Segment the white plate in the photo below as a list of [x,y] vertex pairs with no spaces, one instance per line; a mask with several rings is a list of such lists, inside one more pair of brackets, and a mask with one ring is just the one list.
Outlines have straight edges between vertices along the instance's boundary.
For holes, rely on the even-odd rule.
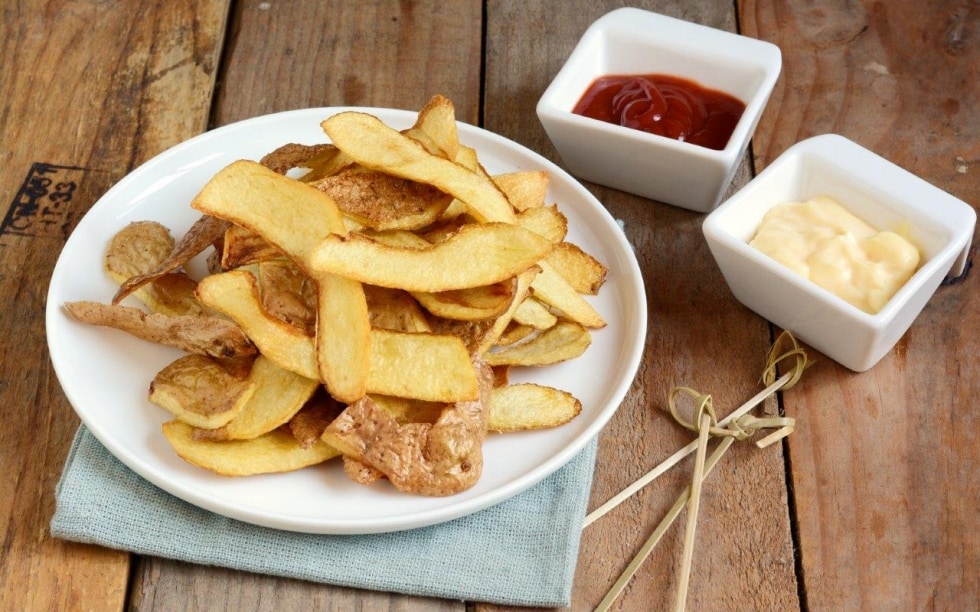
[[69,401],[87,427],[118,459],[149,481],[183,500],[217,513],[254,524],[299,532],[344,534],[393,531],[435,524],[472,513],[515,495],[560,468],[593,438],[613,415],[631,385],[640,362],[646,330],[646,303],[642,279],[634,254],[615,220],[586,189],[550,161],[511,141],[467,124],[459,124],[460,141],[478,150],[482,164],[492,173],[541,168],[550,173],[549,202],[556,202],[569,220],[569,237],[608,266],[607,283],[592,303],[609,324],[594,333],[591,348],[576,360],[514,376],[568,390],[582,401],[583,411],[573,422],[553,430],[490,436],[485,445],[485,468],[481,480],[472,489],[448,498],[406,496],[383,482],[368,487],[349,482],[337,461],[292,473],[235,478],[217,476],[179,460],[164,438],[159,427],[170,415],[147,401],[148,384],[156,372],[180,353],[111,330],[80,324],[63,312],[62,303],[75,300],[109,301],[116,288],[103,271],[102,257],[109,238],[129,222],[151,218],[168,226],[176,236],[181,236],[199,215],[187,205],[206,181],[221,168],[239,158],[257,159],[285,142],[314,143],[327,141],[318,124],[341,110],[361,110],[374,114],[393,127],[403,129],[413,124],[416,113],[389,109],[319,108],[285,112],[243,121],[208,132],[164,152],[132,172],[104,195],[86,214],[68,240],[53,273],[48,296],[46,318],[48,344],[54,368]]

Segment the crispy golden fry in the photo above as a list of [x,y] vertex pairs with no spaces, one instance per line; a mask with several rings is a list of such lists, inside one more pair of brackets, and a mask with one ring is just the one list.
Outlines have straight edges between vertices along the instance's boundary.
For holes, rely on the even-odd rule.
[[137,308],[86,301],[64,303],[66,310],[77,320],[90,324],[115,328],[147,341],[177,348],[189,353],[222,358],[242,357],[255,354],[256,348],[243,331],[232,322],[219,317],[190,315],[174,316],[145,312]]
[[[306,403],[320,385],[318,380],[309,379],[278,367],[273,361],[259,354],[246,381],[255,390],[236,414],[224,423],[210,429],[207,435],[199,435],[197,438],[215,440],[241,440],[252,439],[269,432],[288,422]],[[202,428],[202,426],[181,418],[185,422]]]
[[366,397],[351,405],[328,427],[323,436],[324,441],[357,460],[382,472],[398,490],[414,494],[436,496],[451,495],[472,487],[481,476],[483,464],[482,444],[486,434],[487,418],[493,385],[492,370],[478,358],[472,365],[474,377],[479,380],[479,395],[475,400],[456,403],[445,409],[435,423],[414,423],[400,424]]
[[488,431],[500,433],[557,427],[570,421],[580,413],[582,408],[580,401],[567,392],[545,386],[529,383],[521,383],[494,388],[488,422]]
[[552,327],[558,320],[557,316],[548,309],[549,308],[533,297],[529,296],[519,306],[513,316],[513,320],[518,323],[526,325],[536,329],[546,329]]
[[534,265],[554,246],[549,241],[534,233],[515,225],[501,223],[469,224],[445,241],[423,249],[393,247],[352,233],[347,239],[336,236],[327,236],[313,252],[311,264],[322,272],[333,274],[375,285],[424,292],[434,292],[485,286],[510,278]]
[[558,210],[557,206],[542,206],[540,207],[530,208],[520,213],[517,218],[517,224],[546,238],[556,245],[562,242],[567,234],[568,225],[567,218]]
[[537,366],[553,364],[580,356],[591,343],[591,336],[586,328],[572,321],[560,321],[555,325],[523,343],[487,353],[486,360],[492,365],[512,365]]
[[512,302],[518,279],[514,277],[504,281],[485,286],[431,293],[425,292],[413,292],[412,294],[421,306],[435,316],[449,319],[477,321],[496,317],[504,313]]
[[545,261],[555,269],[577,292],[596,296],[604,282],[608,269],[602,263],[573,243],[561,242],[545,257]]
[[354,401],[368,392],[368,381],[372,365],[371,344],[372,333],[366,299],[361,282],[329,274],[315,274],[317,294],[317,312],[315,342],[316,362],[320,378],[334,397],[343,402]]
[[[491,397],[487,426],[488,432],[501,433],[557,427],[570,421],[581,412],[581,403],[570,393],[535,383],[499,384],[499,378],[495,372],[495,382]],[[371,395],[374,404],[399,423],[435,423],[447,405],[443,403],[414,401],[406,399]]]
[[302,330],[271,315],[262,308],[257,281],[251,273],[243,270],[235,270],[206,277],[198,285],[198,297],[204,303],[229,317],[240,326],[262,354],[282,368],[307,378],[318,379],[319,375],[316,363],[313,339]]
[[226,166],[211,179],[191,202],[192,207],[215,217],[228,220],[255,233],[289,257],[302,267],[306,268],[310,252],[326,236],[332,233],[347,234],[340,210],[328,196],[310,185],[282,176],[254,162],[241,159]]
[[[309,256],[316,245],[328,235],[347,233],[342,216],[332,200],[314,187],[282,176],[256,163],[242,160],[232,163],[213,177],[192,202],[192,207],[220,218],[225,218],[258,234],[289,257],[313,278],[317,289],[316,360],[318,375],[334,396],[347,403],[365,395],[369,364],[370,330],[366,300],[359,282],[322,273],[310,266]],[[280,362],[287,370],[292,368]]]
[[504,332],[497,340],[497,346],[509,346],[527,338],[535,332],[536,328],[530,325],[519,323],[515,320],[510,323]]
[[493,181],[507,197],[509,201],[516,211],[524,211],[528,209],[545,206],[549,178],[547,172],[540,170],[526,170],[492,176]]
[[293,471],[321,463],[339,455],[338,451],[320,440],[308,448],[304,448],[288,431],[278,429],[251,440],[214,441],[194,439],[194,427],[175,420],[162,424],[163,433],[178,455],[189,463],[224,476],[242,476]]
[[589,328],[599,328],[604,327],[606,323],[602,316],[546,261],[539,261],[541,272],[534,280],[532,287],[533,294],[537,299],[562,312],[567,317]]
[[387,126],[375,116],[358,112],[342,112],[326,120],[320,125],[333,143],[363,166],[422,183],[430,184],[466,204],[470,212],[482,222],[497,221],[513,223],[514,211],[506,197],[488,177],[454,162],[430,153],[416,141]]
[[479,391],[465,346],[457,336],[421,333],[404,333],[375,329],[371,335],[371,367],[367,385],[369,393],[443,402],[472,400],[477,397]]
[[221,238],[228,225],[226,221],[208,216],[203,214],[192,226],[188,231],[174,247],[168,257],[151,270],[128,279],[122,284],[112,300],[112,304],[117,304],[134,291],[149,282],[163,275],[179,269]]
[[216,359],[200,355],[187,355],[174,361],[158,373],[150,383],[148,399],[152,403],[168,411],[181,421],[198,428],[213,429],[224,426],[239,414],[258,390],[254,381],[241,378],[227,369]]
[[[378,393],[438,401],[454,401],[476,397],[476,383],[470,372],[468,356],[461,340],[452,336],[415,333],[402,333],[374,328],[370,333],[369,370],[364,392]],[[270,315],[262,309],[255,278],[247,271],[233,271],[204,278],[197,288],[201,301],[224,313],[242,326],[262,353],[281,367],[307,378],[318,378],[314,340],[297,329]],[[330,391],[339,401],[349,401]]]
[[498,338],[503,334],[513,319],[514,314],[527,297],[535,279],[540,271],[540,266],[534,266],[518,275],[513,300],[507,310],[494,320],[487,332],[481,336],[477,345],[477,349],[480,354],[486,353],[496,343]]
[[415,230],[423,228],[436,221],[452,201],[452,197],[429,185],[375,171],[353,167],[310,183],[333,199],[342,212],[350,216],[364,227],[380,230],[397,229]]
[[429,153],[443,157],[449,160],[455,160],[459,151],[458,130],[456,122],[454,105],[449,99],[437,94],[419,111],[417,119],[413,127],[405,131],[405,135],[419,142]]

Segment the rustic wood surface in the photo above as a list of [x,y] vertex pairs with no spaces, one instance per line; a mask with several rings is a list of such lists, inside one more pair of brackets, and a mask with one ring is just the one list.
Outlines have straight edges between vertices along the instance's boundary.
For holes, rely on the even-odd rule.
[[[36,2],[4,1],[0,32],[0,191],[5,222],[0,239],[0,434],[0,610],[235,609],[497,610],[502,607],[361,591],[145,557],[55,540],[48,533],[57,480],[78,421],[50,368],[42,319],[48,280],[65,238],[83,214],[109,187],[142,161],[206,129],[264,113],[314,106],[362,105],[416,109],[437,92],[453,99],[460,119],[496,131],[561,163],[533,112],[538,99],[588,24],[622,1],[320,2],[174,0],[111,4],[78,0]],[[690,609],[910,609],[965,610],[980,608],[980,501],[978,424],[980,302],[973,270],[940,289],[894,351],[868,373],[856,374],[819,355],[801,385],[766,405],[798,419],[798,428],[785,443],[762,450],[738,444],[705,485],[688,602]],[[817,3],[798,1],[651,0],[629,4],[776,43],[783,51],[783,73],[732,188],[737,189],[797,140],[827,131],[843,134],[975,206],[980,202],[980,5],[974,0],[923,3],[912,0]],[[756,393],[766,350],[777,330],[733,300],[700,235],[703,216],[588,183],[588,188],[624,223],[646,281],[650,323],[641,371],[622,407],[601,436],[591,507],[599,505],[690,439],[661,409],[670,386],[689,385],[711,394],[722,412]],[[584,531],[571,608],[591,609],[598,603],[689,479],[686,462]],[[680,560],[682,530],[674,526],[618,601],[618,610],[670,607]],[[31,177],[75,182],[76,190],[43,208],[29,208]]]
[[[979,391],[980,299],[975,268],[957,282],[941,287],[893,352],[868,373],[857,375],[824,360],[812,371],[804,388],[785,394],[785,413],[803,424],[788,441],[803,587],[811,609],[885,609],[980,610],[980,535],[975,527],[980,519],[980,439],[977,434],[980,414],[972,405]],[[746,34],[767,39],[781,46],[785,63],[782,78],[753,144],[758,169],[797,140],[828,131],[843,134],[976,207],[980,202],[980,107],[969,101],[980,100],[980,5],[976,2],[930,2],[802,3],[778,2],[740,2],[740,22]]]

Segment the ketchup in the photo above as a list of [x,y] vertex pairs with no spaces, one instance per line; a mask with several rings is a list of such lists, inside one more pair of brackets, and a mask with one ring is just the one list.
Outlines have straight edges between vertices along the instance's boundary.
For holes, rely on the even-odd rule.
[[659,74],[641,75],[610,75],[597,78],[586,91],[572,111],[576,114],[718,150],[724,149],[745,109],[745,104],[736,98],[723,92],[706,88],[691,80]]

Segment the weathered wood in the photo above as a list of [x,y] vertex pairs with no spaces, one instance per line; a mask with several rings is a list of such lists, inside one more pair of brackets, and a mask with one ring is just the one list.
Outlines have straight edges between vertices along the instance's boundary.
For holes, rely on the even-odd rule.
[[[980,333],[980,296],[975,269],[958,282],[940,289],[893,352],[866,374],[854,374],[825,359],[809,374],[804,388],[785,396],[786,413],[799,419],[799,428],[789,441],[804,588],[810,609],[914,609],[963,610],[980,608],[980,537],[975,527],[980,521],[978,413],[973,404],[980,389],[976,339]],[[926,3],[902,1],[853,3],[740,2],[740,22],[746,33],[779,44],[784,56],[783,76],[755,139],[756,163],[763,167],[798,139],[828,131],[842,134],[975,206],[980,202],[980,109],[974,102],[980,98],[980,10],[975,2]]]
[[355,105],[418,110],[434,95],[442,94],[455,102],[458,119],[472,123],[478,122],[482,11],[479,2],[394,2],[390,1],[289,3],[248,1],[241,3],[216,104],[215,125],[219,125],[272,112],[307,107]]
[[80,218],[105,190],[142,160],[203,129],[224,31],[225,2],[144,2],[122,11],[91,2],[4,2],[0,33],[0,124],[0,193],[5,194],[5,220],[0,235],[0,367],[0,474],[0,532],[4,533],[0,559],[0,608],[7,610],[121,609],[130,565],[128,554],[54,540],[47,532],[54,505],[54,489],[78,421],[52,373],[45,344],[44,311],[47,282],[64,241]]
[[143,559],[138,566],[135,579],[140,588],[134,592],[131,604],[133,610],[176,610],[208,612],[218,609],[257,612],[277,612],[285,610],[315,610],[325,612],[343,612],[354,609],[367,612],[402,611],[458,612],[465,607],[459,602],[417,597],[388,593],[317,585],[299,580],[284,579],[220,568],[208,568],[181,562],[159,559]]
[[[729,292],[717,290],[725,285],[704,243],[700,226],[704,216],[592,184],[587,186],[624,224],[638,257],[646,285],[649,308],[648,338],[643,363],[633,390],[601,436],[591,508],[599,505],[691,440],[693,435],[673,424],[664,402],[671,386],[688,385],[712,394],[719,413],[725,414],[756,393],[770,339],[768,324],[735,303]],[[798,606],[783,460],[779,446],[760,451],[747,445],[733,449],[705,485],[688,599],[689,609],[788,609]],[[559,3],[492,2],[488,3],[485,126],[544,154],[560,164],[560,160],[534,114],[537,101],[589,24],[621,2],[589,2],[572,10]],[[690,479],[693,457],[584,531],[575,582],[573,609],[588,609],[598,604]],[[684,513],[617,602],[618,609],[667,609],[673,602],[682,547]],[[731,1],[672,2],[652,1],[632,5],[730,31],[735,30],[735,15]],[[748,163],[744,163],[734,184],[738,187],[750,177]]]
[[[464,603],[368,592],[150,558],[137,559],[127,602],[128,554],[54,540],[46,533],[65,453],[78,422],[53,376],[45,349],[43,314],[47,279],[68,232],[103,192],[141,161],[211,126],[291,108],[346,105],[418,108],[435,92],[453,98],[459,118],[501,133],[561,163],[534,114],[535,103],[588,25],[620,2],[404,2],[238,3],[230,19],[226,0],[129,3],[112,9],[80,0],[5,4],[0,29],[0,193],[9,194],[0,241],[0,390],[0,532],[0,609],[214,609],[463,609]],[[980,540],[978,415],[971,402],[980,392],[976,339],[980,326],[976,273],[940,290],[893,353],[868,373],[853,374],[823,357],[781,401],[800,424],[783,449],[737,445],[705,484],[688,605],[692,609],[977,609],[980,605]],[[783,48],[784,71],[733,189],[801,138],[824,132],[842,133],[975,206],[980,200],[980,109],[973,102],[980,98],[980,15],[975,1],[823,3],[789,1],[647,0],[633,5],[771,41]],[[755,392],[773,329],[733,300],[703,243],[699,215],[591,184],[589,188],[624,225],[640,261],[651,307],[645,359],[633,390],[602,436],[591,506],[596,507],[690,439],[662,410],[669,387],[686,384],[713,395],[718,411],[726,412]],[[584,533],[571,609],[589,609],[599,601],[690,478],[689,460],[590,527]],[[673,602],[683,532],[679,522],[662,541],[621,598],[618,609],[660,609]]]

